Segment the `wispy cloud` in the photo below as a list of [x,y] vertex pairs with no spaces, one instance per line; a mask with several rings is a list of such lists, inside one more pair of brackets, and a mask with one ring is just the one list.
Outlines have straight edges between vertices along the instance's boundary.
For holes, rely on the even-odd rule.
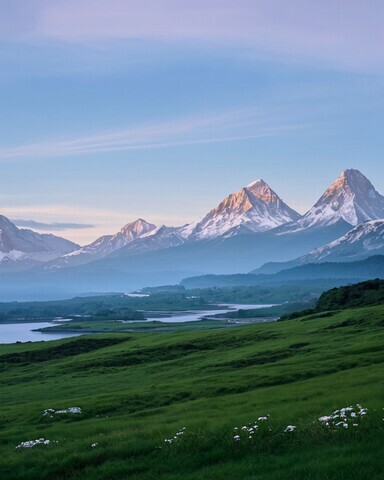
[[49,223],[37,222],[33,220],[15,219],[10,220],[19,227],[23,227],[40,230],[55,231],[74,230],[95,228],[95,226],[90,224],[70,223],[59,223],[55,222],[53,223]]
[[[19,2],[4,0],[6,5],[3,9],[4,31],[6,36],[17,35],[33,41],[51,40],[82,43],[86,45],[93,44],[106,47],[106,42],[126,40],[136,42],[143,39],[153,42],[192,42],[227,45],[244,47],[260,54],[283,56],[286,61],[304,61],[316,64],[323,62],[338,68],[379,69],[384,68],[384,51],[380,47],[384,42],[384,31],[382,27],[384,4],[381,0],[348,0],[289,0],[110,0],[36,0],[32,2],[23,0]],[[23,3],[24,8],[15,6]]]
[[48,158],[73,155],[81,155],[110,152],[165,148],[188,145],[239,141],[279,135],[293,130],[302,129],[305,125],[286,117],[281,113],[272,112],[267,114],[249,109],[243,109],[212,115],[203,115],[198,118],[185,118],[151,124],[110,132],[102,132],[89,136],[84,136],[71,139],[63,139],[51,140],[6,148],[0,148],[0,160],[5,161],[18,158]]

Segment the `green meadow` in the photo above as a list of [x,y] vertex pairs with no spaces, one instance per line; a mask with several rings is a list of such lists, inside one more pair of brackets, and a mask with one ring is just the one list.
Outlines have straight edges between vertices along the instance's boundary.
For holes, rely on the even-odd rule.
[[[384,479],[384,305],[330,312],[316,312],[306,316],[277,322],[225,329],[176,331],[171,333],[122,333],[91,335],[51,342],[0,345],[1,398],[0,407],[0,470],[5,480],[84,479],[88,480],[139,479],[193,480],[210,479],[260,479],[264,480],[315,479]],[[367,415],[356,420],[356,425],[327,427],[317,419],[343,407],[359,404],[367,408]],[[41,438],[49,439],[52,443],[31,448],[15,448],[22,442]],[[80,406],[82,413],[42,415],[46,409],[63,409]],[[240,441],[234,438],[241,426],[259,425],[251,438],[242,432]],[[291,432],[283,432],[289,424],[297,428]],[[269,416],[267,421],[258,421],[261,416]],[[183,434],[172,438],[184,427]]]

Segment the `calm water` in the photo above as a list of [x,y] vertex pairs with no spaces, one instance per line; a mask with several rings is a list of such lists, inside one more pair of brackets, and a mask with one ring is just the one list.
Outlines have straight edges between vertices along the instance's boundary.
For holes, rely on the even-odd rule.
[[[54,325],[61,321],[66,321],[66,319],[61,319],[54,322],[27,323],[11,324],[0,324],[0,344],[8,344],[17,342],[40,341],[46,341],[78,336],[81,335],[76,333],[60,333],[54,332],[50,333],[35,331],[34,330]],[[229,305],[223,305],[220,309],[214,310],[206,310],[190,312],[185,312],[173,314],[169,317],[152,317],[147,320],[152,321],[157,321],[165,323],[180,323],[198,321],[205,317],[210,317],[217,314],[228,313],[226,312],[242,309],[259,309],[274,306],[272,305],[246,305],[233,304]],[[136,321],[127,321],[126,323],[133,323]],[[266,319],[260,319],[260,322],[266,321]]]
[[78,336],[80,334],[70,333],[45,333],[33,331],[33,330],[55,325],[55,323],[45,322],[41,323],[30,323],[8,324],[0,324],[0,343],[5,344],[14,343],[18,341],[23,342],[31,341],[33,342],[40,341],[55,340],[63,338]]
[[275,305],[250,305],[230,304],[228,305],[224,305],[221,307],[228,307],[215,310],[210,310],[178,313],[169,317],[152,317],[147,319],[150,321],[157,321],[165,323],[182,323],[187,322],[198,321],[205,317],[211,317],[218,314],[224,314],[233,311],[239,310],[268,308]]

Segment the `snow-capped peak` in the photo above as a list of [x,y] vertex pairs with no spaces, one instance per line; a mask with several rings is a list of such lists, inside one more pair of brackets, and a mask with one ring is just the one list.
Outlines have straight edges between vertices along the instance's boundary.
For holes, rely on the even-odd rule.
[[268,186],[264,180],[262,179],[257,179],[246,186],[245,188],[252,189],[254,187],[264,186]]
[[255,232],[265,231],[299,218],[299,214],[286,205],[278,196],[263,180],[260,179],[253,182],[235,193],[231,194],[222,201],[218,206],[213,209],[200,221],[194,224],[190,238],[195,240],[200,239],[207,239],[230,234],[235,230],[242,229],[242,231]]
[[127,224],[117,233],[113,235],[107,235],[100,237],[92,243],[81,248],[63,257],[64,261],[60,261],[66,265],[68,257],[76,257],[76,261],[79,262],[82,257],[84,262],[88,261],[87,257],[91,255],[95,258],[101,258],[118,249],[123,247],[133,241],[155,230],[156,226],[140,218],[135,221]]
[[314,227],[322,227],[332,225],[342,220],[354,226],[367,221],[377,219],[384,218],[384,197],[377,192],[371,183],[360,171],[352,169],[347,169],[342,172],[339,177],[335,180],[311,209],[300,219],[292,225],[287,225],[286,229],[292,232]]
[[130,241],[156,229],[156,226],[140,218],[135,221],[127,224],[113,237],[116,238],[121,235],[125,237],[129,241]]

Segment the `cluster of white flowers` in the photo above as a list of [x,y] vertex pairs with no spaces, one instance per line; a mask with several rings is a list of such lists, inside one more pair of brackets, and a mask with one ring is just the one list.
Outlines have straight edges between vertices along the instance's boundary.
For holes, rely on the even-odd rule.
[[320,417],[318,420],[324,425],[330,428],[333,427],[339,427],[348,428],[351,424],[354,428],[358,426],[358,419],[359,419],[367,414],[367,408],[363,408],[360,404],[356,404],[356,406],[343,407],[343,408],[336,410],[331,414],[327,416]]
[[90,446],[93,448],[97,447],[98,445],[98,443],[94,443]]
[[68,407],[70,408],[57,410],[53,409],[48,409],[44,410],[43,415],[44,416],[48,416],[52,418],[55,414],[81,414],[82,412],[81,408],[79,407]]
[[287,433],[295,431],[297,428],[296,426],[292,425],[288,425],[284,431],[284,433]]
[[171,444],[177,441],[185,432],[185,428],[187,427],[182,427],[174,436],[168,439],[165,439],[164,442]]
[[59,443],[56,441],[52,441],[42,438],[39,439],[22,442],[14,448],[18,449],[31,448],[32,448],[36,446],[37,445],[48,445],[52,443]]
[[241,427],[235,427],[234,430],[235,435],[234,433],[233,439],[236,441],[245,440],[248,438],[248,440],[252,439],[257,430],[258,430],[259,426],[257,422],[264,422],[268,420],[269,419],[269,415],[265,416],[261,416],[254,422],[247,425],[245,425]]

